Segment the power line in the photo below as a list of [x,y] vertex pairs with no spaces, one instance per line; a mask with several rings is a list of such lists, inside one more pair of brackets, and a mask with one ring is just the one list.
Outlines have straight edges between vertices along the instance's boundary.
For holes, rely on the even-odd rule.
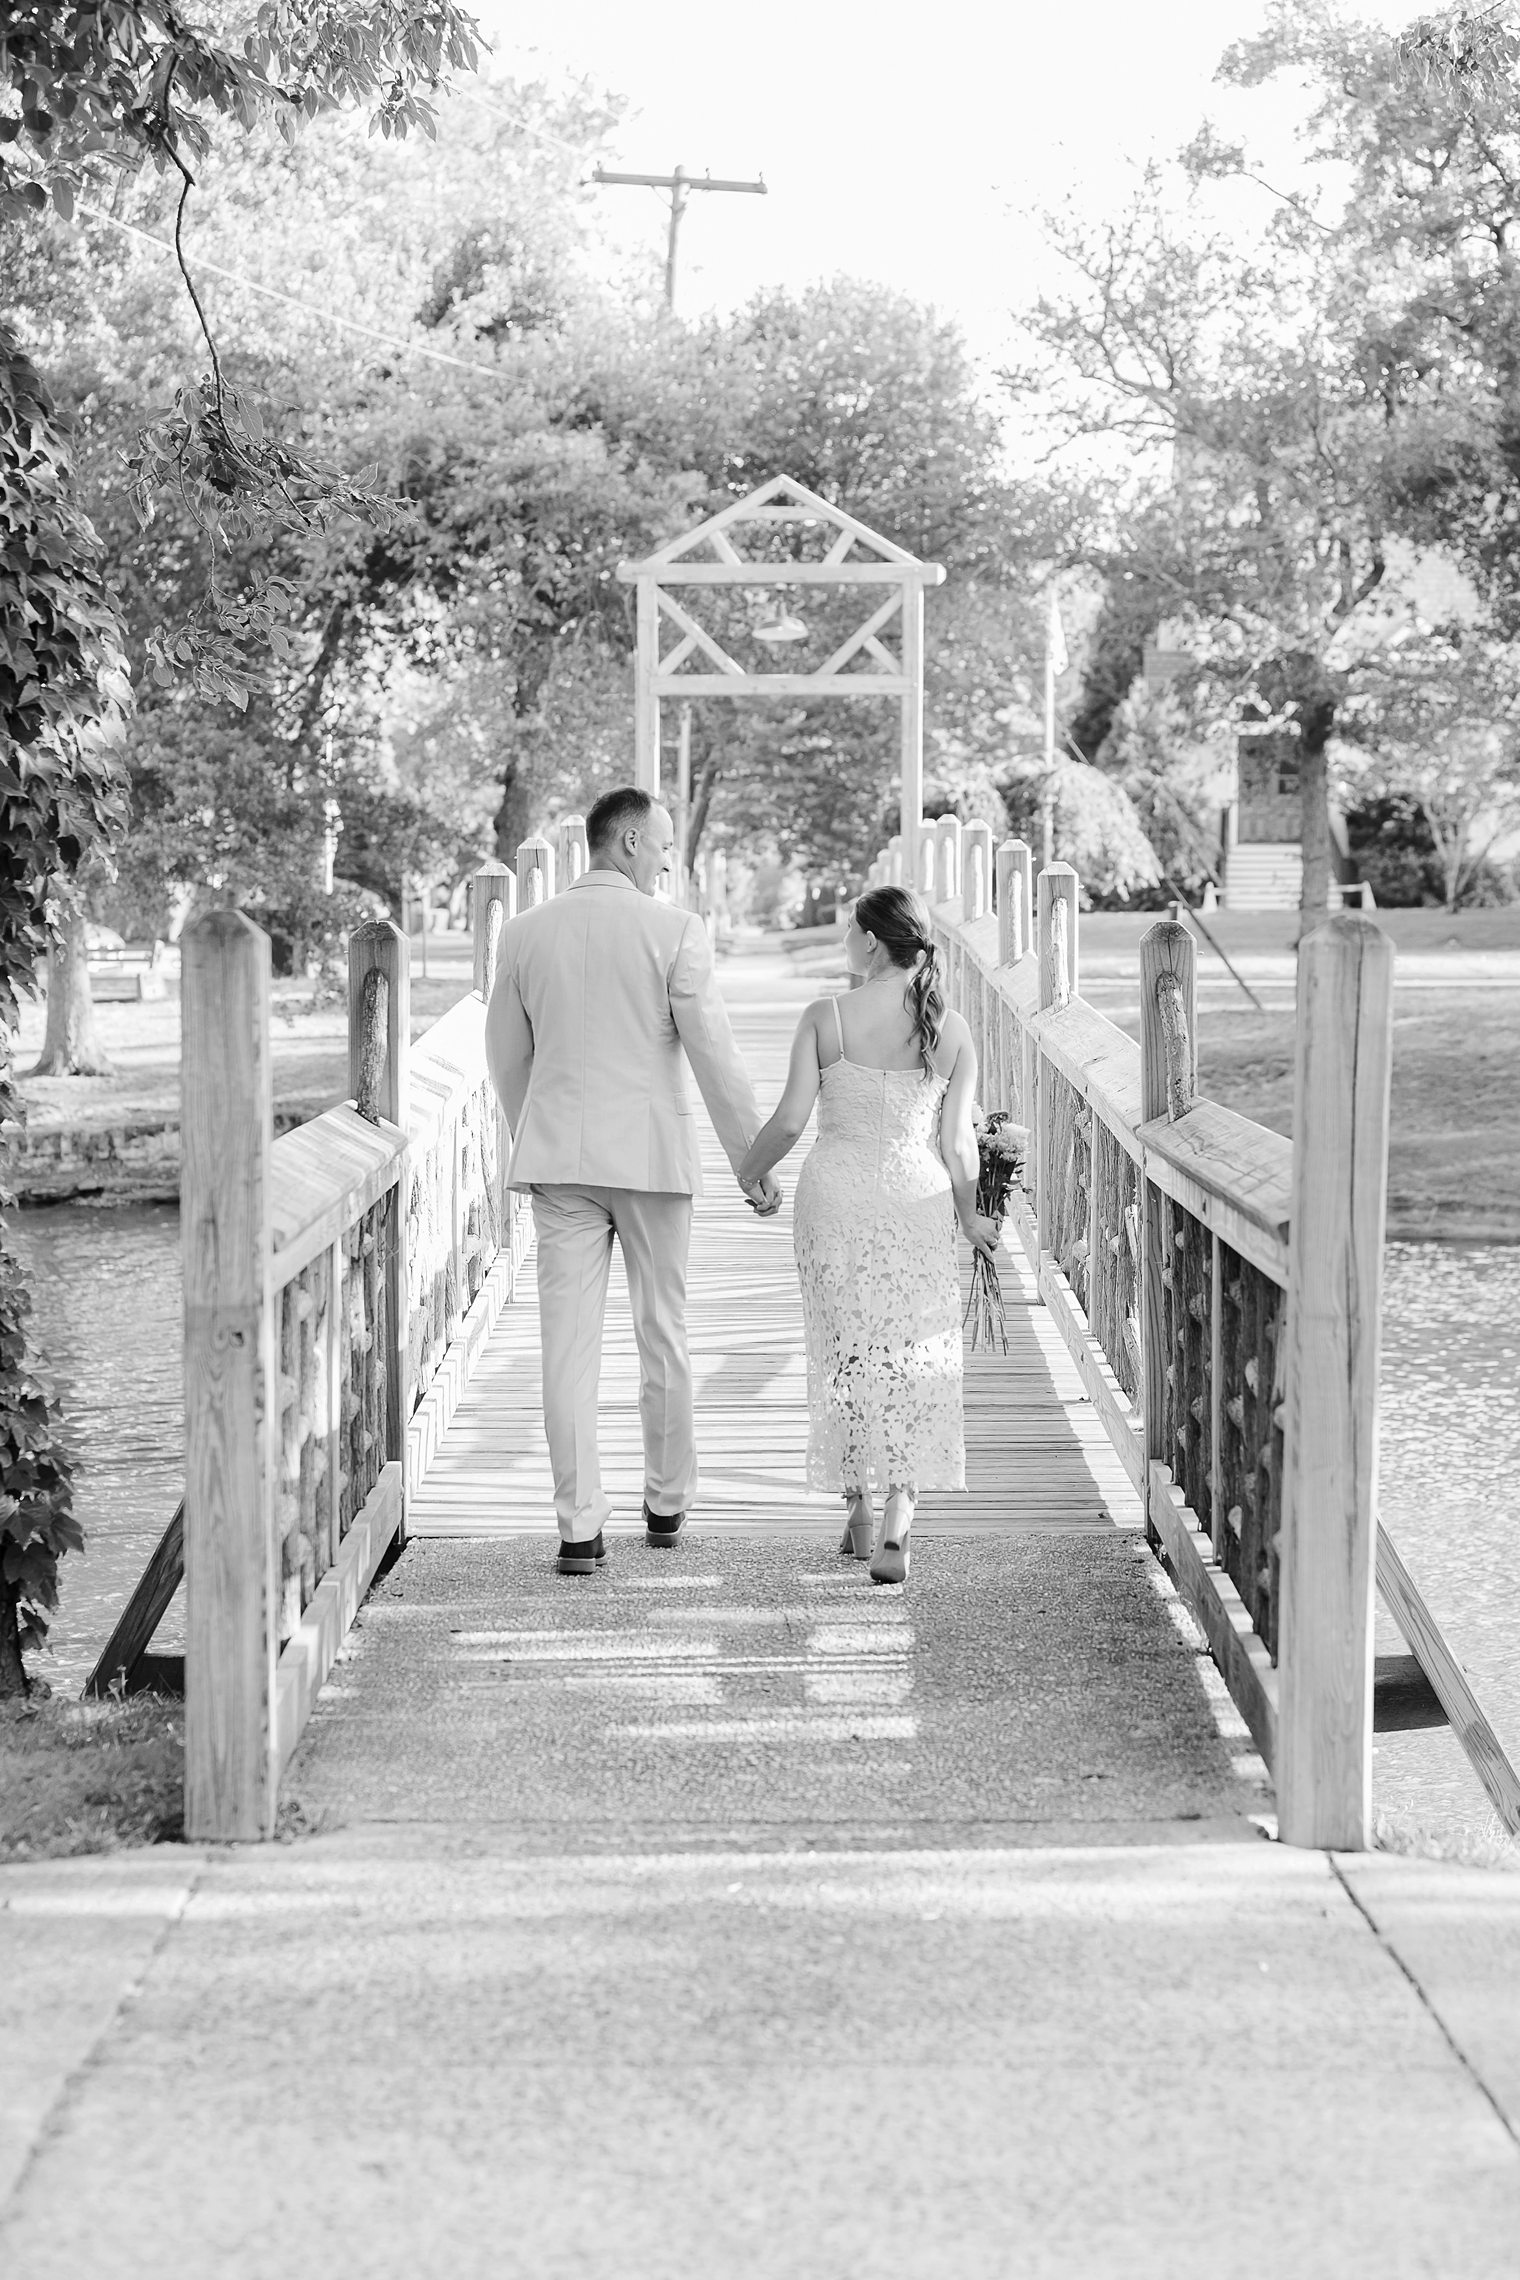
[[[294,309],[322,323],[337,326],[404,354],[418,356],[450,367],[500,381],[500,371],[391,335],[329,309],[321,309],[197,254],[194,265],[197,271],[209,273]],[[77,201],[75,210],[173,257],[174,249],[171,243],[84,201]]]
[[539,140],[564,152],[579,163],[584,163],[585,150],[546,130],[535,126],[510,112],[505,106],[474,88],[467,88],[456,84],[450,89],[454,98],[463,100],[489,112],[517,131]]

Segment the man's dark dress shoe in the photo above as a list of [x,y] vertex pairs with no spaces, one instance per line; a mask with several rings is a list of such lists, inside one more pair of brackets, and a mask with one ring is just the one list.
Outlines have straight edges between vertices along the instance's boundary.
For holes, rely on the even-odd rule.
[[590,1574],[605,1557],[605,1545],[600,1530],[594,1538],[573,1542],[561,1541],[557,1561],[558,1572],[566,1574]]
[[652,1545],[669,1546],[674,1544],[685,1523],[687,1515],[683,1512],[667,1516],[654,1514],[646,1502],[642,1508],[646,1526],[646,1541]]

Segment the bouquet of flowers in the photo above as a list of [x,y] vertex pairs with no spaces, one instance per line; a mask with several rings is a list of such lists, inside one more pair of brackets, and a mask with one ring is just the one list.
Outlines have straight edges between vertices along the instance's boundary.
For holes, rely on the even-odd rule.
[[[1006,1216],[1009,1191],[1016,1180],[1022,1182],[1029,1137],[1027,1129],[1014,1123],[1008,1112],[999,1110],[977,1118],[973,1124],[980,1157],[975,1210],[1001,1227]],[[1008,1352],[1005,1309],[996,1265],[979,1251],[974,1255],[965,1322],[970,1326],[972,1350],[997,1343]]]

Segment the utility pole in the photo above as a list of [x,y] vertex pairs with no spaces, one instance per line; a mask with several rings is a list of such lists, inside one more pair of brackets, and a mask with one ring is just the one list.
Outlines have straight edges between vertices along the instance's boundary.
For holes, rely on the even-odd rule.
[[691,191],[703,191],[768,195],[764,178],[754,181],[715,179],[708,173],[700,177],[689,176],[679,164],[670,176],[609,171],[599,166],[590,179],[599,185],[647,187],[669,191],[670,215],[668,233],[664,296],[667,313],[674,313],[679,228]]

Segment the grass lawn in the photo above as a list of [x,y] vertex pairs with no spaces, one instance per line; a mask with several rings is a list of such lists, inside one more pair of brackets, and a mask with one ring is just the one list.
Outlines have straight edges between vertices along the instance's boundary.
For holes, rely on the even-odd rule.
[[183,1702],[144,1694],[123,1702],[85,1703],[54,1698],[0,1706],[0,1862],[60,1857],[175,1839],[181,1835],[183,1814]]
[[[180,1003],[177,994],[153,1002],[105,1002],[95,1008],[98,1040],[116,1072],[101,1078],[35,1078],[26,1074],[41,1048],[46,1012],[40,1003],[24,1000],[16,1059],[31,1126],[91,1129],[157,1117],[179,1117]],[[347,1004],[334,994],[319,996],[310,980],[284,979],[271,984],[271,1036],[275,1108],[313,1115],[347,1097]],[[423,979],[417,946],[413,948],[410,1031],[413,1041],[473,987],[470,938],[457,934],[429,939],[429,978]]]
[[[1466,912],[1398,911],[1377,914],[1397,953],[1387,1232],[1399,1238],[1520,1239],[1520,908]],[[1206,922],[1227,955],[1259,991],[1267,1010],[1259,1014],[1225,984],[1221,962],[1200,945],[1199,1082],[1205,1094],[1284,1135],[1292,1132],[1294,1047],[1292,919],[1284,914],[1220,914]],[[1138,1016],[1120,983],[1134,971],[1140,938],[1152,920],[1100,913],[1082,919],[1082,963],[1105,1013],[1137,1036]]]

